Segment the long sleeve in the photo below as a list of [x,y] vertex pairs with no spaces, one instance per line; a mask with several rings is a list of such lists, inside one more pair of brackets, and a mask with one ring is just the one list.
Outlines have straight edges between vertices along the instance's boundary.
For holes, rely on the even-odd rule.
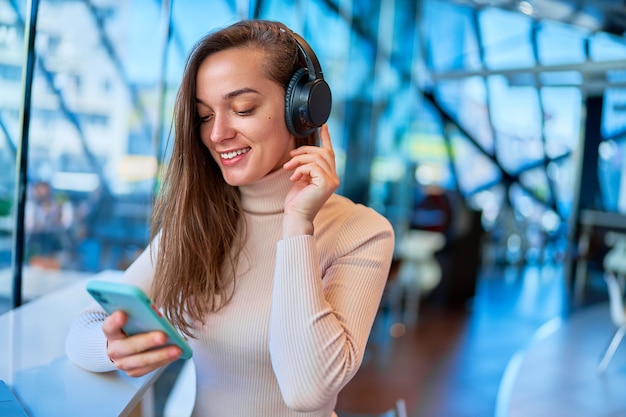
[[336,396],[355,374],[361,364],[368,337],[375,318],[387,278],[394,245],[393,230],[387,220],[370,209],[359,206],[348,219],[341,213],[338,218],[329,219],[325,233],[332,233],[333,237],[318,247],[314,236],[301,236],[278,242],[270,327],[270,352],[272,363],[284,400],[290,408],[300,411],[316,410]]
[[83,310],[73,322],[66,338],[66,353],[70,361],[84,369],[93,372],[106,372],[114,370],[115,368],[106,355],[106,340],[102,328],[102,324],[107,315],[96,306]]
[[[107,372],[116,369],[106,354],[106,339],[102,330],[102,325],[107,315],[98,304],[94,302],[79,313],[72,323],[66,338],[65,348],[69,360],[84,369],[93,372]],[[135,284],[146,289],[153,275],[153,266],[150,254],[150,245],[133,263],[123,274],[121,281]]]

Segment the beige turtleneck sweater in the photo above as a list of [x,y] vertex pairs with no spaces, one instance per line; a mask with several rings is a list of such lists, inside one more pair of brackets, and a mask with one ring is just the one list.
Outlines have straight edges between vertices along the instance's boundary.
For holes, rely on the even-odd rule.
[[[197,338],[191,340],[197,383],[194,417],[274,417],[291,416],[332,417],[338,393],[349,381],[359,368],[387,278],[394,245],[393,229],[388,221],[373,210],[337,195],[331,196],[314,219],[314,236],[304,235],[281,240],[284,199],[291,185],[288,172],[278,170],[253,185],[240,187],[248,239],[237,269],[237,286],[232,300],[219,312],[210,314],[205,325],[193,330]],[[88,370],[100,372],[114,369],[106,355],[101,326],[104,314],[94,305],[82,312],[67,336],[67,354],[71,361]],[[147,249],[125,272],[123,280],[147,288],[154,271]]]

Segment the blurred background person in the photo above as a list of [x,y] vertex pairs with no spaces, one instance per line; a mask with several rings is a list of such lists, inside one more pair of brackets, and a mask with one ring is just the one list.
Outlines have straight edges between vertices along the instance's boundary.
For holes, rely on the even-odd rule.
[[55,196],[49,183],[44,181],[35,182],[31,191],[31,196],[27,201],[25,209],[26,251],[30,265],[56,269],[60,267],[63,262],[63,252],[71,245],[71,237],[69,231],[73,221],[74,211],[71,203],[60,196]]

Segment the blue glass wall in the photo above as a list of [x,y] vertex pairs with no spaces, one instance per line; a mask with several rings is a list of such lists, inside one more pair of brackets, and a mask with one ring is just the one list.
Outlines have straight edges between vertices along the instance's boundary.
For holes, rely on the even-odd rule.
[[[423,188],[435,186],[459,198],[466,208],[479,211],[493,249],[492,260],[510,262],[565,261],[576,227],[582,178],[580,149],[586,137],[585,118],[589,97],[601,97],[601,138],[590,153],[598,168],[591,173],[597,185],[592,203],[594,209],[626,214],[626,183],[623,179],[626,95],[624,91],[626,47],[623,37],[493,7],[472,8],[457,3],[437,0],[355,1],[157,1],[153,0],[49,1],[0,0],[0,288],[1,310],[101,270],[125,268],[147,242],[152,199],[160,167],[167,163],[173,102],[188,51],[201,35],[242,18],[279,19],[308,39],[317,54],[333,92],[333,110],[329,121],[342,183],[339,192],[378,210],[392,221],[400,236],[406,228],[415,202]],[[25,84],[29,4],[37,5],[32,84]],[[19,182],[16,175],[22,168],[27,175],[22,236],[18,236]],[[22,300],[11,300],[16,267],[24,274]],[[27,138],[21,125],[25,94],[31,96]],[[23,254],[16,265],[16,246],[22,244]],[[19,165],[23,153],[28,155],[26,168]]]

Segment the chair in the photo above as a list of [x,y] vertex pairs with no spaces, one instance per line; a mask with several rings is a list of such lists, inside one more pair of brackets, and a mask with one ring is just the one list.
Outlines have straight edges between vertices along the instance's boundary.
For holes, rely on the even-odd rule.
[[609,298],[609,306],[611,319],[617,329],[606,350],[600,361],[598,369],[600,375],[604,373],[623,338],[626,333],[626,312],[624,304],[623,283],[626,276],[626,236],[617,234],[607,236],[607,238],[617,236],[614,246],[606,255],[604,259],[603,264],[605,271],[604,276],[607,286]]
[[[398,249],[401,261],[397,279],[391,286],[389,299],[393,312],[397,317],[400,309],[403,324],[411,326],[417,322],[421,294],[431,292],[441,281],[442,270],[435,256],[436,252],[444,247],[446,239],[442,233],[423,230],[410,230],[399,240]],[[401,301],[404,296],[404,307]]]

